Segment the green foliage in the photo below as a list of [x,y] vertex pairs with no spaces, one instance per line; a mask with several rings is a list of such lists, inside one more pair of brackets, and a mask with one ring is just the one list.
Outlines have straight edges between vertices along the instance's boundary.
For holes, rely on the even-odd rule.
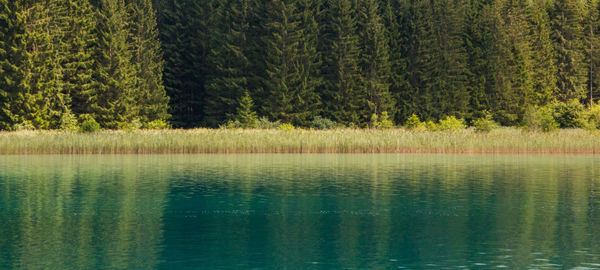
[[310,123],[309,127],[314,129],[321,130],[331,129],[336,127],[336,123],[333,121],[329,119],[321,117],[322,116],[315,116],[315,117]]
[[145,129],[158,130],[168,129],[171,128],[170,124],[166,121],[161,119],[157,119],[147,123],[143,126]]
[[554,118],[559,125],[560,128],[582,128],[586,126],[586,120],[583,114],[584,112],[584,107],[581,103],[576,100],[572,100],[567,102],[556,102],[551,104],[550,107]]
[[137,118],[129,122],[120,122],[117,129],[127,131],[129,132],[141,129],[143,126],[143,124],[140,119]]
[[423,124],[420,120],[418,116],[416,114],[412,114],[407,120],[405,124],[405,127],[409,129],[417,129],[423,126]]
[[252,128],[256,126],[257,116],[256,112],[253,111],[254,103],[248,92],[246,91],[240,100],[240,103],[238,109],[236,120],[240,123],[241,127],[246,128]]
[[255,124],[255,127],[259,129],[274,129],[278,128],[281,124],[282,123],[278,120],[279,121],[271,121],[266,117],[262,117],[258,119]]
[[600,105],[598,104],[594,104],[587,110],[586,115],[586,117],[588,121],[587,129],[596,129],[600,128]]
[[68,111],[61,116],[61,120],[60,129],[62,130],[69,131],[73,132],[79,130],[78,122],[76,116],[72,113]]
[[84,115],[82,119],[84,119],[83,120],[80,127],[80,132],[85,133],[90,133],[99,131],[101,129],[100,125],[93,117],[88,115]]
[[540,108],[531,106],[526,111],[523,122],[524,128],[531,131],[535,131],[540,130],[544,132],[548,132],[558,129],[559,125],[556,121],[553,114],[553,108],[550,106],[538,107]]
[[26,120],[22,122],[14,125],[13,130],[18,131],[24,131],[31,130],[35,130],[35,126],[29,121]]
[[432,121],[428,121],[424,123],[423,122],[423,127],[427,130],[431,131],[435,131],[440,130],[440,126]]
[[[374,127],[380,129],[390,129],[395,127],[393,126],[395,126],[393,122],[389,117],[389,115],[387,111],[385,111],[381,113],[381,117],[376,117],[378,116],[374,114],[372,118],[373,119],[374,119]],[[379,119],[379,120],[376,119],[380,118]]]
[[291,131],[295,130],[295,128],[292,124],[288,123],[284,123],[282,124],[277,128],[280,130],[287,131]]
[[463,119],[458,119],[454,116],[449,116],[444,119],[440,120],[438,126],[437,124],[437,129],[443,131],[455,131],[463,129],[467,128],[466,127],[465,120]]
[[474,126],[476,131],[481,132],[488,132],[498,127],[498,125],[492,118],[491,114],[487,113],[484,117],[476,119],[473,123],[473,127]]

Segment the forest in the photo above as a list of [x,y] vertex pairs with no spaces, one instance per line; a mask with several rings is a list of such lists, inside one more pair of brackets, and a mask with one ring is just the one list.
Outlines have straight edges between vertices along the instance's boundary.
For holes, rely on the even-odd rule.
[[541,110],[551,104],[556,108],[591,107],[600,97],[600,38],[600,0],[208,0],[0,0],[0,130],[33,129],[71,129],[91,119],[104,129],[218,127],[235,120],[256,118],[307,127],[315,118],[353,127],[368,127],[374,118],[389,118],[394,124],[403,125],[414,115],[425,121],[436,121],[451,116],[470,122],[488,115],[503,126],[521,125],[531,110]]

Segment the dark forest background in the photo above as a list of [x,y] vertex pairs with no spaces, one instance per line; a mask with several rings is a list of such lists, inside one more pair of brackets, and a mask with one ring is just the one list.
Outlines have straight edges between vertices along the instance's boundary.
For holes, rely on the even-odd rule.
[[556,102],[590,104],[599,97],[600,72],[599,62],[600,4],[596,0],[248,0],[0,0],[0,129],[11,130],[18,126],[28,126],[38,129],[60,129],[92,117],[104,128],[150,127],[170,124],[175,127],[216,127],[236,118],[240,111],[249,107],[260,116],[304,127],[317,116],[351,126],[366,126],[374,115],[390,114],[396,124],[403,124],[412,113],[425,120],[437,120],[450,115],[470,120],[490,114],[503,125],[519,125],[529,108]]

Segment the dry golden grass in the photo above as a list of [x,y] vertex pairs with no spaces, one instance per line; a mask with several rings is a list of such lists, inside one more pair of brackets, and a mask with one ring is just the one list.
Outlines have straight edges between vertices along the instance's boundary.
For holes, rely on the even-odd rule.
[[288,131],[278,130],[233,130],[217,129],[165,130],[157,131],[145,130],[129,132],[117,131],[105,131],[87,134],[56,131],[40,131],[0,132],[0,154],[153,154],[196,153],[510,153],[593,154],[600,153],[600,132],[574,129],[546,133],[530,132],[515,128],[500,128],[487,133],[478,133],[471,129],[453,132],[409,131],[402,129],[381,130],[345,129],[317,131],[301,130]]

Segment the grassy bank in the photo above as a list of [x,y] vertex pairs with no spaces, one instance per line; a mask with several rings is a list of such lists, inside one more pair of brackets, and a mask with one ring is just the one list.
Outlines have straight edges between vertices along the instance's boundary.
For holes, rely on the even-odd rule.
[[538,132],[529,132],[514,128],[500,128],[487,133],[479,133],[469,129],[453,132],[433,132],[429,131],[413,132],[401,129],[383,130],[359,130],[351,129],[316,131],[296,130],[292,131],[274,130],[216,130],[206,129],[184,130],[142,131],[125,132],[119,131],[105,131],[94,133],[73,133],[54,131],[31,131],[0,133],[0,154],[143,154],[176,153],[552,153],[556,154],[563,153],[593,154],[600,153],[600,132],[574,129],[546,133]]

